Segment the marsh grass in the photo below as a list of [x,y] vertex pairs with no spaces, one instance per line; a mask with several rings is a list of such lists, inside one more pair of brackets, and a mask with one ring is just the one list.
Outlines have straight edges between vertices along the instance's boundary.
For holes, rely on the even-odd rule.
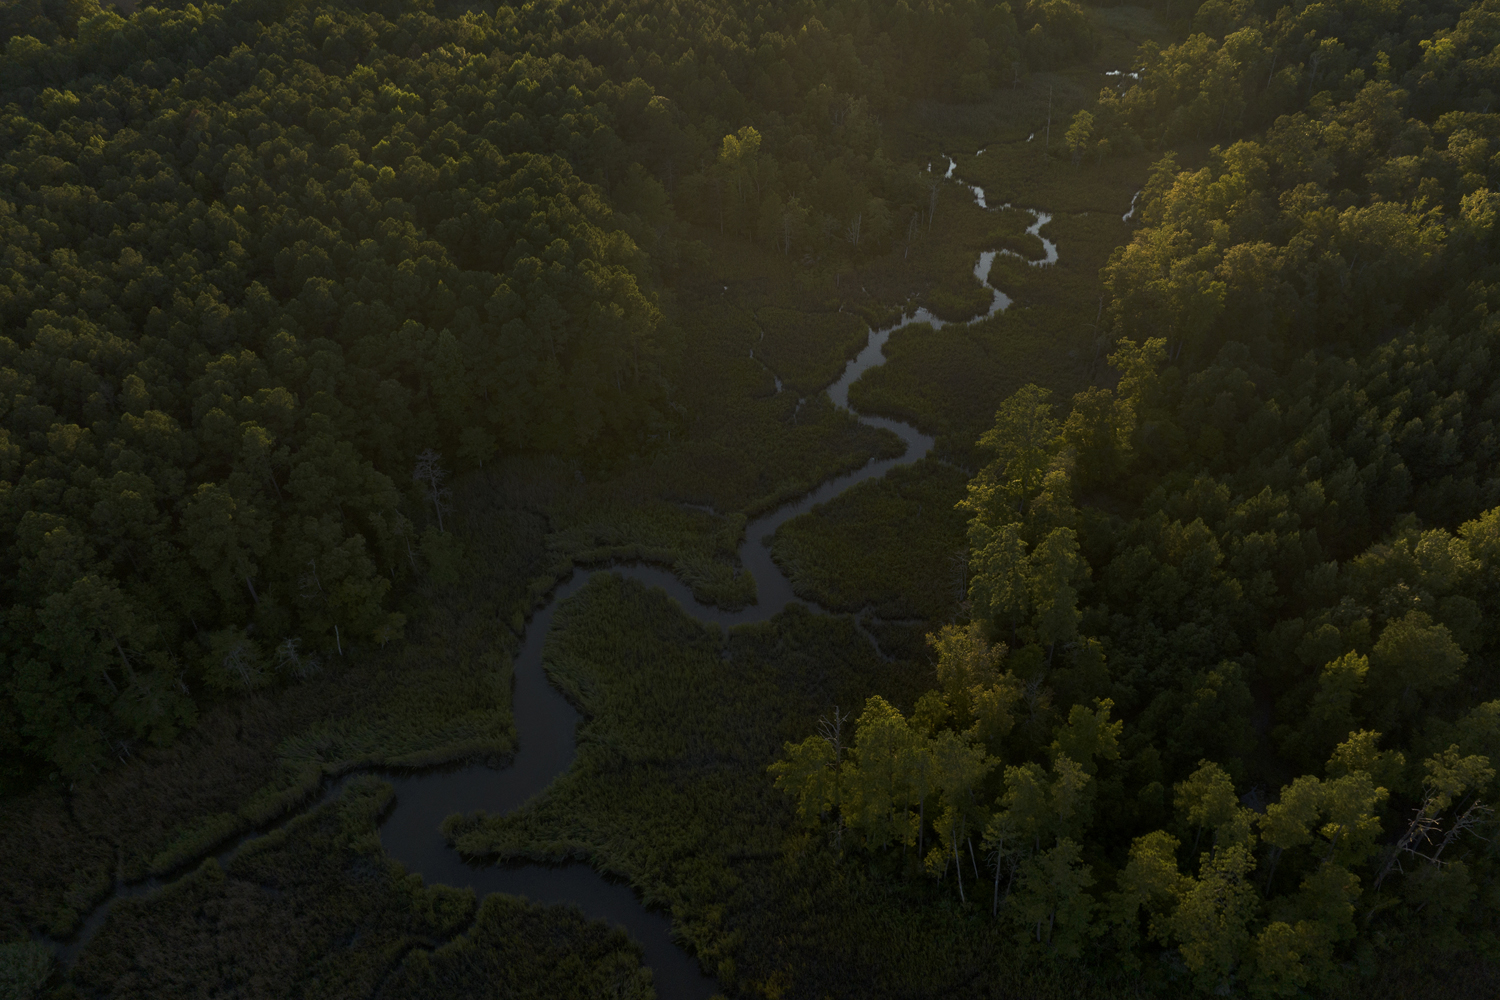
[[[801,401],[790,392],[782,392],[760,407],[743,406],[745,421],[721,425],[719,433],[690,438],[668,455],[660,456],[638,473],[661,491],[685,503],[704,504],[717,511],[737,511],[753,517],[803,495],[829,477],[861,467],[872,457],[896,457],[903,453],[904,445],[892,434],[862,424],[846,411],[838,410],[821,391]],[[725,400],[723,409],[738,408],[733,400]]]
[[[697,311],[680,319],[685,328],[681,365],[672,382],[685,417],[681,432],[661,443],[652,454],[623,469],[603,488],[667,501],[705,505],[722,514],[755,516],[806,493],[827,477],[862,466],[869,458],[899,455],[904,447],[892,434],[862,425],[851,415],[832,406],[821,390],[865,343],[865,328],[858,319],[824,314],[803,324],[779,306],[767,312],[761,294],[709,296]],[[801,403],[795,388],[776,393],[772,374],[749,353],[761,345],[761,329],[754,310],[764,310],[772,320],[765,337],[788,358],[803,358],[790,366],[798,378],[811,387]],[[737,256],[776,265],[781,258],[744,252]]]
[[487,898],[476,914],[474,891],[424,885],[381,851],[376,824],[391,798],[390,785],[368,776],[352,779],[339,798],[246,845],[225,867],[212,860],[155,894],[117,902],[57,995],[164,1000],[204,996],[417,998],[441,996],[539,998],[614,995],[642,1000],[655,997],[637,947],[621,932],[587,920],[570,908],[539,907],[499,894]]
[[632,883],[648,905],[672,912],[675,932],[730,995],[1109,997],[1144,994],[1080,964],[1046,965],[1028,957],[979,904],[960,905],[953,891],[919,874],[913,852],[876,855],[836,848],[825,834],[798,830],[787,798],[773,787],[764,771],[787,740],[800,740],[836,705],[857,711],[866,696],[877,692],[905,711],[933,677],[922,663],[880,660],[846,617],[817,616],[795,606],[766,623],[722,631],[691,619],[662,592],[601,573],[558,610],[544,657],[550,675],[584,711],[575,765],[534,802],[508,817],[452,816],[444,828],[459,849],[474,857],[543,860],[583,859]]
[[689,617],[662,593],[610,574],[600,574],[558,610],[544,656],[549,675],[585,712],[574,766],[533,804],[507,817],[452,817],[445,826],[461,850],[474,855],[541,858],[586,857],[602,869],[629,878],[649,903],[672,910],[678,931],[726,988],[745,987],[796,958],[780,944],[759,958],[748,956],[771,940],[746,941],[747,921],[785,911],[765,878],[782,854],[789,813],[784,799],[766,780],[764,769],[781,747],[835,703],[851,704],[873,687],[903,704],[915,698],[926,678],[924,669],[881,662],[847,619],[818,616],[794,607],[766,624],[740,627],[726,634]]
[[8,1000],[31,1000],[38,995],[53,973],[54,957],[44,946],[30,940],[19,940],[0,944],[0,996]]
[[6,860],[0,874],[5,895],[8,937],[34,926],[62,936],[72,931],[85,913],[108,894],[117,876],[128,881],[174,872],[243,833],[271,822],[313,798],[325,777],[365,764],[408,766],[472,756],[502,756],[514,748],[507,666],[488,677],[468,677],[439,671],[403,676],[393,672],[348,670],[335,679],[303,685],[279,701],[306,700],[317,710],[304,711],[261,695],[224,708],[170,750],[146,756],[98,788],[67,798],[43,792],[8,804],[0,848]]
[[216,708],[186,737],[167,750],[149,750],[96,786],[68,794],[46,789],[6,803],[0,834],[0,890],[5,897],[3,934],[13,937],[34,926],[57,936],[72,932],[87,912],[108,894],[117,877],[129,881],[174,872],[243,833],[272,822],[311,799],[327,776],[364,764],[413,765],[468,756],[504,756],[515,746],[509,711],[509,662],[503,659],[488,670],[396,670],[354,665],[279,692],[254,695]]
[[866,342],[868,327],[862,316],[850,313],[809,313],[775,307],[765,307],[756,311],[756,318],[765,333],[756,354],[783,380],[787,387],[801,397],[809,396],[823,389],[838,378],[848,361],[856,355]]
[[[569,463],[521,457],[458,478],[457,574],[433,578],[418,551],[411,558],[420,582],[403,597],[408,639],[398,647],[348,650],[318,677],[210,706],[194,731],[168,750],[138,749],[128,763],[96,783],[69,790],[44,788],[0,806],[0,938],[20,937],[29,927],[67,935],[116,882],[175,872],[237,836],[275,821],[309,800],[327,777],[361,766],[419,766],[475,757],[503,758],[514,747],[509,712],[509,656],[526,616],[575,565],[640,560],[668,565],[704,599],[733,607],[749,599],[752,584],[734,562],[745,519],[805,493],[826,478],[903,450],[894,436],[866,427],[816,393],[800,404],[792,391],[775,392],[770,374],[748,354],[761,335],[755,313],[853,314],[880,324],[940,275],[956,296],[988,297],[970,273],[979,248],[993,237],[1016,238],[1027,217],[981,211],[947,189],[934,226],[902,261],[896,252],[860,270],[868,295],[847,275],[832,287],[807,290],[788,278],[792,263],[750,247],[723,256],[737,285],[681,292],[671,314],[682,343],[680,367],[671,376],[683,422],[639,458],[611,470],[588,472]],[[875,402],[858,395],[888,371],[871,372],[856,388],[857,406],[933,413],[946,427],[978,424],[1006,382],[1004,361],[930,349],[903,332],[891,341],[896,375],[928,381],[931,367],[958,366],[927,402],[917,384]],[[817,328],[822,380],[863,341],[856,320],[840,319]],[[983,350],[1013,357],[989,341]]]
[[876,618],[866,618],[862,625],[871,636],[885,656],[895,659],[904,659],[915,663],[924,662],[931,654],[925,637],[934,631],[935,623],[931,621],[895,621]]
[[70,974],[77,995],[166,999],[215,995],[292,996],[310,988],[324,996],[370,995],[396,957],[414,944],[444,941],[468,923],[474,911],[473,892],[423,886],[382,855],[375,830],[378,817],[391,798],[390,786],[369,777],[352,780],[338,799],[245,846],[225,868],[211,858],[190,874],[149,896],[118,901]]
[[194,728],[170,748],[139,748],[128,761],[93,784],[66,789],[44,787],[0,804],[0,939],[19,936],[30,928],[67,936],[116,883],[175,873],[244,833],[267,826],[311,800],[326,779],[363,767],[417,767],[469,758],[502,759],[514,750],[514,730],[510,715],[511,665],[515,637],[508,625],[529,595],[527,584],[546,566],[545,519],[509,504],[513,497],[460,483],[456,531],[466,552],[463,581],[445,585],[425,578],[407,597],[407,641],[386,647],[348,648],[344,659],[326,658],[320,674],[304,680],[226,699],[206,711]]
[[965,496],[968,477],[962,470],[930,459],[892,470],[883,478],[862,482],[839,496],[786,523],[777,532],[772,547],[773,558],[791,580],[795,593],[834,611],[855,612],[869,606],[881,619],[949,620],[963,596],[963,562],[967,515],[953,506]]
[[655,1000],[651,971],[641,965],[641,949],[620,929],[587,919],[573,907],[534,905],[504,894],[492,894],[484,898],[468,931],[434,949],[413,948],[375,995],[375,1000],[491,1000],[596,1000]]
[[1103,291],[1097,274],[1115,247],[1128,236],[1128,226],[1115,215],[1090,212],[1056,215],[1041,232],[1059,246],[1058,263],[1039,267],[1006,255],[996,257],[988,280],[1012,298],[1011,308],[987,320],[937,329],[915,324],[893,333],[885,348],[887,364],[871,370],[851,388],[851,402],[861,410],[905,420],[938,437],[938,453],[973,469],[983,458],[973,448],[978,437],[991,424],[998,402],[1028,382],[1052,389],[1060,403],[1089,383],[1091,374],[1101,373],[1098,319]]
[[[576,762],[542,796],[509,817],[450,816],[444,828],[459,850],[475,858],[544,861],[583,860],[634,885],[647,905],[672,913],[675,933],[730,995],[1023,997],[1037,1000],[1183,996],[1191,987],[1167,962],[1130,977],[1089,960],[1052,962],[1029,953],[1011,930],[994,922],[982,900],[961,905],[952,889],[920,874],[912,853],[838,850],[825,830],[809,834],[796,826],[788,799],[773,788],[764,771],[786,740],[801,740],[837,705],[855,711],[874,692],[905,711],[934,677],[919,662],[879,660],[846,617],[817,616],[794,606],[768,622],[724,631],[692,619],[660,591],[602,572],[558,610],[544,656],[549,675],[583,711]],[[1482,967],[1438,991],[1400,977],[1365,995],[1452,995],[1477,1000],[1494,976]]]
[[[669,566],[701,599],[733,608],[754,598],[753,582],[734,562],[746,516],[795,498],[837,472],[857,468],[873,455],[899,455],[902,445],[890,434],[865,427],[818,395],[799,408],[791,393],[774,396],[769,374],[747,355],[757,329],[748,311],[731,305],[722,317],[705,314],[698,329],[708,336],[695,354],[707,376],[681,380],[691,394],[692,435],[608,477],[586,476],[573,463],[522,457],[457,478],[454,574],[430,574],[420,550],[411,555],[418,582],[401,599],[408,621],[406,641],[386,648],[347,648],[345,658],[326,661],[321,676],[210,705],[195,728],[169,749],[138,748],[128,762],[93,784],[66,790],[47,786],[0,804],[0,940],[23,937],[31,927],[67,936],[116,883],[175,873],[242,834],[272,823],[311,799],[326,778],[362,767],[418,767],[476,758],[502,759],[515,748],[510,711],[510,655],[529,614],[576,565],[643,560]],[[689,509],[681,501],[707,503],[722,514]]]

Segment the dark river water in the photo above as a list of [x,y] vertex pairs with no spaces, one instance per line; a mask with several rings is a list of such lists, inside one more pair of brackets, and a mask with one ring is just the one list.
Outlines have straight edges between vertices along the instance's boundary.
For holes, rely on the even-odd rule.
[[[582,588],[591,573],[578,570],[555,589],[547,603],[531,616],[515,663],[513,701],[518,750],[504,768],[477,765],[385,776],[395,786],[395,803],[379,831],[386,852],[429,882],[473,888],[479,896],[498,891],[524,897],[538,903],[575,905],[588,917],[621,926],[641,945],[661,1000],[705,1000],[718,990],[715,980],[700,970],[697,960],[673,943],[668,914],[647,909],[628,886],[611,880],[587,865],[469,864],[447,845],[439,826],[448,815],[479,810],[501,816],[540,794],[572,764],[579,714],[546,679],[541,654],[557,606]],[[664,568],[635,565],[611,567],[608,571],[663,589],[696,618],[728,626],[766,620],[793,602],[821,610],[793,594],[790,583],[771,559],[769,541],[781,525],[862,481],[883,476],[893,467],[918,461],[930,452],[934,440],[904,422],[856,414],[861,423],[895,432],[907,446],[900,458],[872,461],[857,470],[826,481],[809,494],[749,523],[738,556],[757,584],[757,603],[733,612],[697,602],[690,589]],[[893,331],[918,322],[940,327],[945,323],[922,308],[891,326],[871,330],[865,346],[827,391],[834,404],[849,411],[848,389],[864,372],[885,362],[884,347]],[[114,895],[92,912],[74,940],[54,943],[62,961],[69,962],[103,922],[114,899],[151,892],[159,881],[118,886]],[[1010,306],[1010,299],[988,282],[991,265],[1004,250],[982,252],[973,273],[994,294],[989,308],[972,320],[990,317]],[[1029,209],[1036,221],[1027,231],[1043,240],[1045,257],[1028,262],[1042,266],[1057,261],[1057,247],[1039,233],[1052,216]],[[980,207],[988,208],[983,189],[954,178],[955,162],[951,159],[945,176],[971,192]],[[343,789],[342,779],[326,789],[317,804],[333,800]],[[225,863],[253,833],[219,853]]]

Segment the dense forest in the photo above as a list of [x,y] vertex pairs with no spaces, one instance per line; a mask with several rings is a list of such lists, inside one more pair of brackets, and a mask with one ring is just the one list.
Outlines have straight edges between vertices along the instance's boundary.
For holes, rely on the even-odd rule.
[[814,6],[692,5],[670,14],[634,4],[505,7],[442,18],[417,5],[265,5],[257,1],[226,6],[151,4],[129,18],[76,5],[7,4],[4,67],[4,412],[5,644],[0,756],[9,782],[87,776],[140,741],[167,743],[193,719],[201,692],[243,691],[313,672],[330,657],[402,634],[389,592],[426,559],[444,558],[445,476],[506,453],[615,454],[646,449],[679,418],[661,374],[661,282],[706,252],[674,225],[675,214],[801,255],[884,250],[925,195],[920,174],[883,156],[872,109],[905,94],[963,97],[1018,71],[1024,45],[1046,52],[1088,43],[1079,23],[1039,9],[1025,38],[1005,5],[940,7],[920,16],[904,4],[816,11]]
[[[677,840],[644,850],[584,836],[623,765],[610,758],[522,819],[455,818],[444,831],[469,856],[613,859],[733,996],[1027,992],[1001,975],[1079,976],[1035,995],[1359,995],[1370,983],[1493,983],[1500,936],[1493,800],[1500,749],[1500,426],[1500,39],[1500,2],[1208,2],[1154,11],[1164,28],[1080,105],[1048,109],[1035,160],[1085,186],[1133,156],[1151,160],[1127,238],[1101,270],[1095,358],[1082,391],[1033,384],[985,404],[994,426],[888,484],[882,516],[920,519],[886,547],[921,545],[924,566],[953,561],[936,540],[965,523],[959,602],[920,582],[882,580],[921,621],[879,625],[873,654],[854,625],[788,611],[772,629],[702,634],[629,590],[591,589],[555,647],[569,697],[600,723],[621,703],[638,719],[720,692],[700,672],[744,656],[756,704],[726,693],[702,732],[643,751],[632,731],[587,744],[653,771],[638,797],[699,837],[709,808],[748,838],[700,860]],[[814,422],[821,389],[860,346],[859,324],[904,305],[848,301],[839,275],[903,259],[946,206],[929,149],[892,141],[891,119],[921,109],[1021,99],[1031,77],[1080,66],[1098,54],[1101,8],[1060,0],[550,2],[433,6],[431,0],[156,2],[114,12],[87,0],[8,0],[0,8],[0,525],[0,790],[18,804],[0,826],[43,841],[84,798],[201,730],[200,720],[379,663],[378,685],[439,583],[515,576],[497,615],[514,632],[557,577],[560,496],[631,474],[700,430],[702,398],[731,379],[693,366],[734,324],[713,297],[745,259],[781,260],[800,284],[755,312],[762,353],[801,398],[780,423]],[[27,944],[0,942],[0,983],[62,996],[178,995],[127,970],[160,929],[231,994],[237,972],[193,950],[204,907],[277,923],[329,994],[438,996],[506,982],[515,995],[653,995],[635,944],[572,913],[419,884],[381,853],[377,830],[390,791],[359,778],[336,804],[300,818],[222,871],[212,857],[67,979]],[[99,848],[34,894],[6,863],[0,937],[72,932],[114,881],[174,871],[252,823],[140,847],[150,865]],[[550,460],[568,468],[500,516],[528,522],[524,556],[483,578],[455,496]],[[855,885],[870,927],[934,933],[874,973],[876,932],[788,944],[780,921]],[[734,758],[756,790],[690,804],[673,784],[677,744],[706,773]],[[589,679],[585,669],[630,671],[650,661],[672,693]],[[668,548],[621,531],[594,549],[674,564]],[[721,560],[749,508],[707,513]],[[277,958],[244,958],[247,980],[274,992]],[[246,811],[262,823],[322,779],[289,791]],[[740,863],[761,864],[766,894],[744,904]],[[246,884],[272,887],[289,902],[234,903]],[[637,645],[620,621],[661,626],[657,646]],[[792,521],[777,559],[822,530]],[[871,572],[842,570],[855,611]]]
[[1203,991],[1281,995],[1342,988],[1384,964],[1423,955],[1433,966],[1495,954],[1500,871],[1491,841],[1494,762],[1500,756],[1500,688],[1494,676],[1500,529],[1497,234],[1500,116],[1492,113],[1500,10],[1493,5],[1316,5],[1272,11],[1210,2],[1198,9],[1187,41],[1145,52],[1139,85],[1103,95],[1087,123],[1113,143],[1219,139],[1201,168],[1184,170],[1170,153],[1155,165],[1140,204],[1141,227],[1104,269],[1118,380],[1059,405],[1033,385],[1006,399],[980,444],[991,460],[967,486],[971,622],[931,636],[940,683],[905,716],[876,695],[845,729],[839,716],[772,768],[807,822],[829,824],[853,850],[924,849],[923,865],[1009,925],[1026,946],[1065,958],[1102,954],[1127,969],[1150,971],[1165,945]]

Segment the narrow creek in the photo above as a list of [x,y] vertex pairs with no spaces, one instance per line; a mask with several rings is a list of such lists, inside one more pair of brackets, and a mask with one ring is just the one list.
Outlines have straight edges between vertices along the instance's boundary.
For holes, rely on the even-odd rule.
[[[717,991],[717,981],[702,972],[696,959],[673,942],[669,915],[646,908],[630,887],[584,864],[470,864],[448,845],[439,828],[448,815],[482,810],[495,816],[514,811],[539,794],[570,767],[576,752],[576,730],[582,716],[546,678],[542,652],[557,607],[580,590],[593,571],[578,570],[556,587],[546,604],[532,614],[514,662],[513,708],[518,750],[503,769],[477,764],[405,774],[382,774],[395,788],[395,803],[379,829],[384,850],[427,882],[473,888],[480,897],[496,891],[522,896],[538,903],[575,905],[588,917],[621,926],[641,945],[660,1000],[703,1000]],[[769,542],[781,525],[863,481],[883,476],[893,467],[918,461],[929,453],[935,441],[908,424],[851,410],[848,397],[850,386],[868,370],[885,363],[884,347],[894,331],[913,324],[947,325],[923,307],[893,324],[869,331],[866,345],[826,391],[835,405],[854,414],[861,424],[893,431],[907,446],[899,458],[870,461],[858,470],[829,479],[808,494],[748,523],[738,556],[756,583],[757,603],[735,612],[700,603],[669,570],[647,565],[617,565],[606,570],[663,590],[696,618],[727,626],[767,620],[791,602],[832,614],[793,593],[790,581],[772,561]],[[52,942],[62,962],[69,964],[103,922],[114,900],[149,893],[162,883],[152,880],[117,887],[111,897],[89,914],[80,933],[68,942]],[[982,252],[973,274],[994,294],[990,307],[966,323],[992,316],[1010,306],[1011,299],[988,282],[994,258],[1012,250]],[[1036,222],[1026,231],[1042,240],[1045,257],[1027,261],[1038,266],[1057,262],[1057,246],[1039,233],[1052,216],[1030,208]],[[970,191],[981,208],[988,208],[983,189],[954,177],[955,161],[949,162],[945,177]],[[308,810],[338,797],[347,778],[331,783]],[[258,832],[244,836],[216,856],[225,864],[246,841],[262,835]]]

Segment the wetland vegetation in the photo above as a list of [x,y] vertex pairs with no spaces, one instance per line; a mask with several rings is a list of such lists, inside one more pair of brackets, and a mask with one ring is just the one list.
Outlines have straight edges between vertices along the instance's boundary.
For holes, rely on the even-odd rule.
[[[94,0],[5,0],[0,6],[0,560],[0,995],[7,997],[757,997],[1492,996],[1500,991],[1500,862],[1494,851],[1500,643],[1500,113],[1500,5],[1439,0],[1161,4],[698,0],[435,4],[430,0],[155,0],[100,9]],[[545,717],[548,757],[522,765]]]

